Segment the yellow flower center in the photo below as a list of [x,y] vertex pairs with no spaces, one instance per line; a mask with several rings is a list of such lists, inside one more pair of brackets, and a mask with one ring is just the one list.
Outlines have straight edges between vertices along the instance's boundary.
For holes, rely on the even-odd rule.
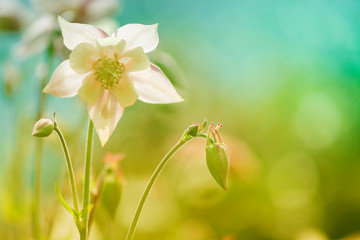
[[119,62],[117,58],[113,59],[105,57],[100,57],[93,65],[93,67],[95,76],[95,80],[100,82],[102,87],[106,89],[114,88],[114,87],[118,86],[121,76],[125,69],[124,64]]

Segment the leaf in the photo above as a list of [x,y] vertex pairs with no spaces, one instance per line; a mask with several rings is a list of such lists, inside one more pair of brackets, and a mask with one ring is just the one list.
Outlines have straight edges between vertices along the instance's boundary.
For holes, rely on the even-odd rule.
[[68,205],[64,199],[61,194],[58,186],[56,182],[54,181],[56,189],[56,193],[59,200],[65,209],[66,209],[76,220],[78,215],[75,210]]
[[87,214],[91,211],[94,206],[94,204],[90,204],[86,207],[88,208],[83,209],[76,213],[76,215],[79,219],[83,219],[86,215]]

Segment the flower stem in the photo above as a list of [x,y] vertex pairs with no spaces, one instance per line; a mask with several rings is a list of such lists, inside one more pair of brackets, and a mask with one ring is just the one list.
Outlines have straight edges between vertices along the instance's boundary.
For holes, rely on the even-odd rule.
[[41,211],[40,207],[41,203],[41,178],[42,160],[43,144],[43,140],[41,139],[40,138],[35,147],[35,190],[34,188],[35,193],[33,205],[33,234],[36,240],[37,239],[42,239],[41,232],[41,226],[40,219]]
[[54,130],[57,134],[61,143],[64,153],[66,161],[67,168],[68,170],[69,178],[71,189],[73,199],[74,209],[77,213],[79,210],[77,194],[76,186],[75,182],[75,178],[72,164],[68,148],[65,140],[63,135],[61,131],[58,127],[56,123],[55,126]]
[[[35,150],[35,195],[33,205],[33,233],[35,239],[43,239],[42,235],[40,219],[41,211],[40,207],[41,205],[41,175],[42,177],[41,170],[42,166],[43,144],[43,140],[39,139],[36,145]],[[41,78],[40,89],[39,88],[40,94],[39,105],[37,113],[36,120],[40,119],[42,117],[45,106],[45,102],[46,98],[44,93],[42,91],[46,84],[52,67],[53,55],[54,57],[53,50],[53,45],[54,44],[50,43],[47,50],[48,64],[48,72],[45,76]]]
[[89,121],[89,125],[87,137],[86,151],[85,160],[85,177],[84,184],[83,205],[83,209],[85,212],[84,217],[85,218],[81,220],[83,223],[83,227],[80,232],[80,240],[84,240],[88,239],[88,207],[90,200],[90,184],[91,164],[92,158],[93,140],[93,136],[94,128],[93,123],[90,118]]
[[[180,148],[187,142],[193,138],[181,138],[181,139],[165,156],[161,161],[154,172],[149,181],[142,196],[138,205],[135,213],[130,227],[127,235],[126,240],[132,240],[134,236],[137,224],[142,210],[145,202],[150,191],[151,190],[154,183],[162,170],[174,153]],[[206,135],[202,136],[203,135],[199,135],[196,137],[205,137],[206,139]]]

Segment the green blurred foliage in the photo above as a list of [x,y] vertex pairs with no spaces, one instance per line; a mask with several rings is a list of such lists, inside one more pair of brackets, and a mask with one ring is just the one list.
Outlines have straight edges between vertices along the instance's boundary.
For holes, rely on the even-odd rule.
[[[353,0],[315,1],[254,1],[248,0],[204,1],[124,0],[113,18],[120,25],[128,23],[159,24],[160,45],[150,58],[164,70],[186,101],[182,103],[169,105],[153,105],[139,102],[127,109],[106,146],[102,149],[96,134],[94,154],[94,178],[99,176],[104,165],[102,159],[107,152],[126,154],[120,165],[124,176],[120,205],[116,210],[115,221],[108,223],[106,231],[112,231],[111,239],[124,239],[138,201],[149,177],[160,160],[192,122],[206,119],[224,124],[221,132],[229,152],[231,165],[228,191],[224,192],[211,177],[205,162],[205,139],[194,140],[177,153],[167,166],[150,194],[139,223],[135,239],[173,240],[294,239],[299,240],[320,239],[359,239],[360,225],[360,150],[359,146],[360,126],[360,29],[357,24],[360,20],[360,2]],[[1,126],[0,155],[0,232],[4,239],[31,239],[31,207],[34,173],[34,145],[37,139],[30,137],[39,99],[39,81],[35,69],[47,57],[41,52],[24,59],[15,55],[15,48],[27,26],[16,32],[20,19],[7,26],[13,30],[0,32],[0,122]],[[50,239],[76,239],[77,233],[72,219],[57,201],[53,181],[57,181],[64,197],[70,202],[71,197],[62,152],[55,135],[45,140],[42,183],[43,227]],[[78,97],[63,99],[48,96],[45,117],[50,118],[53,112],[57,112],[57,120],[67,140],[79,184],[77,189],[82,189],[83,164],[87,118],[86,106]],[[92,239],[105,239],[101,211],[92,226]],[[6,72],[11,68],[19,69],[19,79],[15,79],[16,86],[9,85]],[[36,17],[41,13],[29,2],[21,2]],[[62,54],[57,54],[56,65],[61,62]]]

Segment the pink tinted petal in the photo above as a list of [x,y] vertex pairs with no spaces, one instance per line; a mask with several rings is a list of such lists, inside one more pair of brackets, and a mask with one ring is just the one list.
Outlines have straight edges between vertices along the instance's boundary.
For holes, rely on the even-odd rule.
[[94,76],[93,74],[89,74],[83,81],[81,88],[78,91],[78,93],[82,100],[92,105],[96,103],[102,93],[104,89],[101,87],[101,83],[95,80]]
[[157,29],[158,28],[158,24],[149,25],[135,24],[127,24],[120,28],[115,32],[115,37],[126,40],[126,50],[138,47],[142,47],[145,53],[149,52],[155,49],[158,44],[159,40]]
[[115,88],[110,90],[112,94],[116,97],[122,108],[133,105],[137,99],[139,97],[138,96],[134,88],[133,83],[130,79],[123,75],[119,82],[119,85]]
[[71,53],[69,57],[70,65],[73,70],[79,73],[83,74],[92,71],[92,66],[99,56],[98,51],[95,46],[89,43],[79,43],[74,49]]
[[95,39],[102,38],[104,38],[108,36],[104,31],[91,25],[86,24],[72,23],[67,22],[66,20],[59,16],[58,15],[58,20],[62,33],[64,40],[64,44],[68,49],[72,50],[76,47],[75,46],[81,43],[89,43],[95,46],[96,44]]
[[116,55],[117,59],[122,53],[125,47],[125,43],[126,44],[124,40],[120,40],[116,45],[107,45],[103,47],[99,44],[98,43],[98,48],[102,55],[103,56],[105,56],[111,59],[114,59]]
[[57,67],[51,78],[49,83],[47,85],[43,90],[43,92],[51,94],[57,97],[71,97],[76,95],[78,91],[81,86],[83,80],[86,75],[77,73],[71,69],[69,60],[65,60]]
[[119,61],[123,63],[125,66],[125,71],[128,72],[139,71],[144,70],[150,67],[150,63],[149,59],[141,47],[136,47],[136,48],[128,50],[122,54],[120,59]]
[[104,146],[113,132],[117,124],[123,113],[123,108],[121,108],[119,103],[115,97],[107,90],[105,90],[100,97],[97,102],[93,105],[88,104],[88,111],[89,115],[93,122],[96,130],[100,139],[101,145]]
[[123,53],[119,61],[125,65],[125,70],[127,73],[130,72],[134,72],[144,70],[150,67],[150,63],[149,59],[146,55],[141,47],[136,47],[138,48],[131,49]]
[[135,72],[129,74],[129,78],[133,80],[135,90],[139,96],[139,100],[149,103],[171,103],[183,101],[183,100],[166,76],[161,70],[160,68],[153,64],[151,64],[151,68],[143,71]]

